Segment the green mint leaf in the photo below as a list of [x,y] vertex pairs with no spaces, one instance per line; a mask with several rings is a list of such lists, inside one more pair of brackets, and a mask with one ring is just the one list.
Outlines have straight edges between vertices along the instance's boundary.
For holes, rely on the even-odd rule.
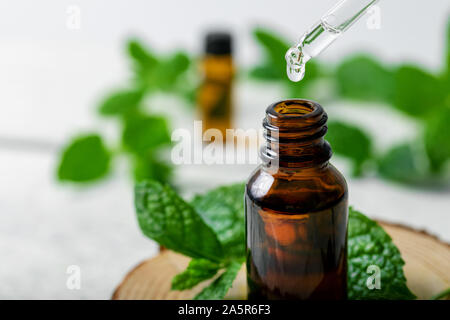
[[395,75],[395,90],[394,105],[401,111],[411,116],[423,119],[424,116],[431,114],[442,108],[445,104],[445,100],[448,93],[448,89],[445,82],[431,74],[414,66],[402,66],[397,71]]
[[[446,46],[445,50],[446,50],[444,54],[446,58],[446,65],[444,69],[443,80],[444,84],[446,88],[450,88],[450,15],[447,22],[446,39]],[[447,89],[447,91],[445,99],[445,105],[446,107],[450,107],[450,90]]]
[[223,259],[223,249],[214,231],[207,225],[199,214],[192,207],[176,194],[176,192],[167,185],[163,185],[155,181],[146,181],[137,184],[135,188],[135,204],[139,225],[144,234],[167,248],[172,250],[194,258],[202,258],[214,261],[219,262]]
[[177,81],[183,74],[188,68],[191,62],[187,54],[183,52],[179,51],[164,59],[161,59],[160,62],[155,70],[154,76],[157,82],[156,84],[160,90],[167,91],[171,91],[175,89]]
[[99,114],[106,116],[123,115],[131,112],[135,112],[137,108],[143,97],[143,93],[142,90],[124,90],[115,92],[107,97],[103,100],[99,107]]
[[[388,234],[374,221],[369,219],[361,213],[350,208],[349,213],[348,238],[348,298],[361,300],[382,299],[413,299],[416,297],[411,292],[406,285],[406,279],[403,272],[403,267],[404,263],[399,251]],[[367,269],[371,264],[379,267],[381,271],[381,288],[370,290],[366,284],[368,278],[371,274],[367,274]]]
[[450,106],[441,109],[427,120],[425,126],[425,148],[429,158],[431,170],[435,172],[439,172],[443,169],[445,165],[450,159],[450,132],[449,128],[450,120]]
[[164,183],[170,181],[172,174],[172,167],[168,163],[168,161],[159,160],[156,154],[150,153],[150,154],[138,156],[135,156],[133,160],[133,173],[135,181],[138,182],[146,180],[155,180],[159,182]]
[[237,275],[241,267],[242,263],[237,261],[232,261],[223,273],[208,286],[201,291],[194,299],[197,300],[216,300],[223,299],[231,286],[232,286],[233,282]]
[[224,186],[214,189],[202,195],[195,196],[191,202],[192,205],[202,217],[207,224],[215,231],[224,249],[225,255],[227,258],[235,257],[239,258],[245,256],[245,237],[244,214],[244,205],[243,198],[245,185],[240,183],[235,185]]
[[[260,28],[257,28],[253,30],[253,35],[257,42],[260,44],[264,51],[265,57],[265,62],[263,66],[271,65],[274,70],[270,72],[274,78],[283,79],[287,78],[286,71],[286,66],[285,55],[289,47],[288,42],[278,35],[268,30]],[[258,71],[251,71],[251,74],[258,75]]]
[[126,119],[124,128],[122,134],[122,142],[126,149],[136,154],[144,155],[157,148],[162,146],[169,145],[171,142],[170,134],[166,118],[159,116],[150,116],[137,114]]
[[128,47],[129,54],[133,60],[137,84],[147,90],[155,90],[155,89],[172,92],[181,90],[177,85],[178,80],[186,73],[191,63],[189,56],[185,52],[179,51],[167,56],[158,58],[149,52],[141,43],[135,40],[129,42]]
[[267,65],[263,65],[257,66],[253,68],[249,71],[249,74],[250,78],[261,80],[276,80],[280,79],[279,69],[278,69],[272,65],[268,64]]
[[137,68],[148,71],[157,65],[158,61],[156,57],[137,39],[133,39],[128,42],[127,49],[129,55],[133,60]]
[[334,153],[349,158],[353,163],[353,174],[358,177],[362,172],[362,167],[366,160],[370,159],[372,154],[372,145],[370,137],[361,129],[352,125],[336,121],[330,121],[328,124],[328,132],[326,136],[326,139],[330,144]]
[[338,92],[342,97],[367,101],[373,101],[392,102],[394,94],[394,73],[386,68],[372,57],[364,55],[359,55],[344,60],[338,67],[336,71],[336,83]]
[[447,83],[450,84],[450,17],[449,17],[447,22],[446,39],[446,50],[445,54],[446,60],[446,69],[447,79]]
[[194,85],[191,81],[190,85],[180,85],[175,87],[175,93],[182,98],[187,102],[188,102],[191,107],[196,107],[197,96],[198,92],[200,86],[196,83]]
[[421,154],[420,150],[416,150],[411,143],[407,143],[395,146],[388,150],[378,161],[378,172],[382,177],[404,183],[413,183],[418,184],[425,183],[427,179],[427,166],[425,154]]
[[66,146],[64,148],[58,169],[58,179],[62,181],[85,182],[95,180],[103,177],[107,174],[110,167],[111,154],[110,153],[105,146],[100,136],[96,134],[90,134],[86,135],[82,135],[75,138]]
[[155,77],[155,71],[158,67],[160,63],[158,58],[149,51],[140,41],[136,40],[131,40],[128,44],[128,53],[131,58],[133,63],[133,67],[135,75],[135,80],[138,86],[144,88],[149,91],[154,90],[157,86],[157,80]]
[[192,259],[189,264],[186,270],[176,275],[172,280],[172,290],[184,290],[192,288],[201,282],[211,278],[215,276],[221,267],[220,265],[214,262],[204,259]]

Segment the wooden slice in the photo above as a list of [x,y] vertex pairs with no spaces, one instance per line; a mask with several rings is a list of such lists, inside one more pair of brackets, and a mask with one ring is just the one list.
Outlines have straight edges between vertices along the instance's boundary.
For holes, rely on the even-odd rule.
[[[428,299],[434,295],[450,287],[450,246],[423,232],[410,229],[402,226],[385,223],[381,223],[382,226],[391,237],[401,252],[406,264],[404,268],[408,286],[420,299]],[[172,277],[185,269],[189,262],[188,258],[170,251],[165,250],[157,256],[141,263],[128,273],[113,294],[112,299],[122,299],[126,300],[133,299],[139,300],[166,299],[192,299],[209,281],[191,290],[181,291],[170,291]],[[244,265],[227,296],[231,299],[243,299],[247,296]]]

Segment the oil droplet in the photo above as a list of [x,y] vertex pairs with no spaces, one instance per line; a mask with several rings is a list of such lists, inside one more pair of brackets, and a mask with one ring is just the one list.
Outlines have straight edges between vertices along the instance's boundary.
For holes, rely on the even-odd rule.
[[305,66],[308,61],[318,55],[339,37],[343,33],[338,30],[334,29],[324,21],[320,21],[307,32],[303,36],[298,43],[289,49],[286,54],[285,57],[287,65],[287,75],[290,80],[296,82],[302,80],[305,74]]
[[286,61],[287,65],[287,74],[289,79],[294,82],[298,82],[302,80],[305,74],[305,64],[303,61],[303,55],[299,47],[291,47],[287,52],[285,56]]

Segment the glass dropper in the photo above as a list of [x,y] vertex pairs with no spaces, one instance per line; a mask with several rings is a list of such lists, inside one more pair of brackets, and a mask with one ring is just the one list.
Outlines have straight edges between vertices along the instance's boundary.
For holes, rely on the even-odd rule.
[[341,0],[330,10],[326,14],[302,36],[299,42],[288,50],[285,56],[287,64],[287,73],[290,80],[296,82],[300,81],[304,77],[305,71],[305,66],[306,62],[320,54],[323,51],[343,33],[347,30],[366,13],[369,8],[379,0]]

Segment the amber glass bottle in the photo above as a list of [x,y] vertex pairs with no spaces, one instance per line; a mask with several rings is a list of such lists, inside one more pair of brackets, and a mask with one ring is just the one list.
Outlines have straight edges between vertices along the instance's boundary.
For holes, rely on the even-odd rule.
[[225,137],[227,128],[232,128],[232,87],[234,72],[234,68],[232,56],[232,39],[230,34],[214,32],[216,33],[210,33],[206,36],[205,55],[202,60],[201,66],[204,78],[198,92],[198,105],[203,125],[204,131],[211,128],[215,128],[220,130]]
[[348,220],[347,189],[344,177],[328,162],[331,156],[331,148],[325,140],[327,115],[319,104],[306,100],[287,100],[272,104],[267,110],[263,125],[267,142],[261,150],[262,164],[247,181],[245,198],[246,208],[247,274],[249,299],[294,299],[298,300],[311,299],[347,299],[347,224]]

